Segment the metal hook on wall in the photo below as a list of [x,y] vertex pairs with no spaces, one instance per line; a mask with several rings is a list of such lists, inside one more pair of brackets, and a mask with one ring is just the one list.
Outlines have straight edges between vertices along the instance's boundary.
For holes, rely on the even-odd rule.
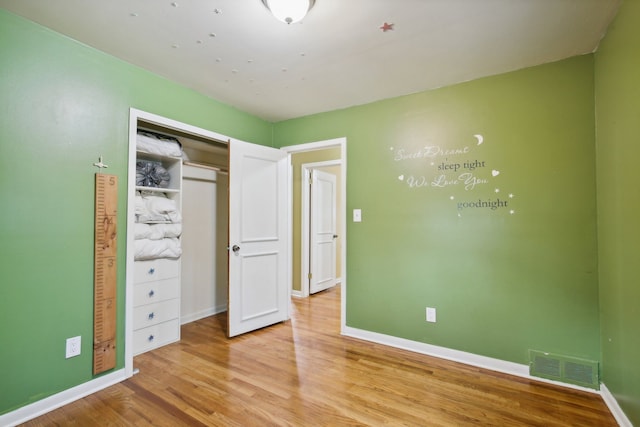
[[97,163],[93,163],[93,166],[97,167],[101,169],[104,168],[108,168],[108,165],[104,164],[103,161],[102,155],[99,156],[99,160]]

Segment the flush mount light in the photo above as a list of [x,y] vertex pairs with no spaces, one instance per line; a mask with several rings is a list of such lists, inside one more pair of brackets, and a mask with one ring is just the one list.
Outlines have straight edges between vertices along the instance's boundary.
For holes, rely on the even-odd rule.
[[263,3],[277,19],[285,23],[289,24],[301,21],[315,4],[315,0],[262,0]]

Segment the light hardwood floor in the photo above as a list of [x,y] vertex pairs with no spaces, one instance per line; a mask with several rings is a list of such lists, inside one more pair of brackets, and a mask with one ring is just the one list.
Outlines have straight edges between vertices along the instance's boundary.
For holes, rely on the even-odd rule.
[[616,422],[598,395],[555,386],[344,337],[339,336],[339,310],[340,288],[334,288],[307,299],[293,299],[291,321],[228,340],[224,336],[225,315],[218,315],[182,326],[182,341],[136,357],[134,363],[141,372],[130,379],[31,421],[26,426],[272,426],[454,426],[477,425],[510,426],[616,426]]

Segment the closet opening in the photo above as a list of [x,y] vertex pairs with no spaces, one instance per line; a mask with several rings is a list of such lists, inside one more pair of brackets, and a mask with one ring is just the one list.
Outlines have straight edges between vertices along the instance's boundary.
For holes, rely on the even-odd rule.
[[227,282],[228,270],[227,257],[228,193],[228,146],[226,142],[210,139],[149,123],[139,122],[138,129],[156,132],[176,138],[182,146],[181,214],[182,218],[180,285],[180,326],[227,310],[228,296]]
[[129,138],[129,184],[128,189],[129,207],[127,222],[127,273],[125,349],[125,368],[129,376],[133,374],[133,356],[179,340],[181,325],[228,310],[228,271],[227,252],[228,228],[228,143],[216,134],[199,134],[199,129],[157,116],[132,109]]
[[[179,340],[180,325],[226,311],[228,337],[239,335],[289,319],[289,302],[292,292],[291,231],[292,223],[290,157],[291,152],[339,146],[342,162],[341,177],[346,176],[346,139],[342,138],[317,144],[305,144],[295,149],[279,149],[245,142],[187,124],[131,108],[130,113],[128,178],[127,245],[125,312],[125,371],[128,376],[134,375],[133,356]],[[180,148],[178,153],[155,152],[154,147],[141,147],[137,140],[139,131],[161,134],[160,139],[173,139]],[[137,252],[153,240],[163,239],[162,256],[155,257],[157,251]],[[144,175],[157,166],[164,171],[157,184],[154,177]],[[345,299],[342,298],[342,324],[344,328]],[[160,211],[145,212],[150,204]],[[147,165],[138,171],[138,159]],[[344,222],[338,235],[346,235]],[[344,267],[344,240],[341,259]],[[138,235],[137,228],[148,234]],[[343,210],[345,194],[341,195]]]

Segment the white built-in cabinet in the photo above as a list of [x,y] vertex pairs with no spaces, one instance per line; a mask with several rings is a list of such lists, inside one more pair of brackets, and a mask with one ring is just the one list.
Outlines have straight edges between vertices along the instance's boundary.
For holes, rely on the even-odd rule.
[[[134,274],[133,353],[137,354],[180,340],[180,328],[181,258],[159,258],[147,260],[134,260]],[[182,158],[164,156],[136,151],[136,160],[159,162],[169,173],[170,177],[168,188],[136,186],[135,191],[152,196],[165,197],[174,201],[180,213],[181,212],[182,200]],[[150,221],[149,226],[157,225]]]
[[134,276],[134,354],[138,354],[178,340],[180,336],[180,260],[159,259],[158,260],[136,261]]

